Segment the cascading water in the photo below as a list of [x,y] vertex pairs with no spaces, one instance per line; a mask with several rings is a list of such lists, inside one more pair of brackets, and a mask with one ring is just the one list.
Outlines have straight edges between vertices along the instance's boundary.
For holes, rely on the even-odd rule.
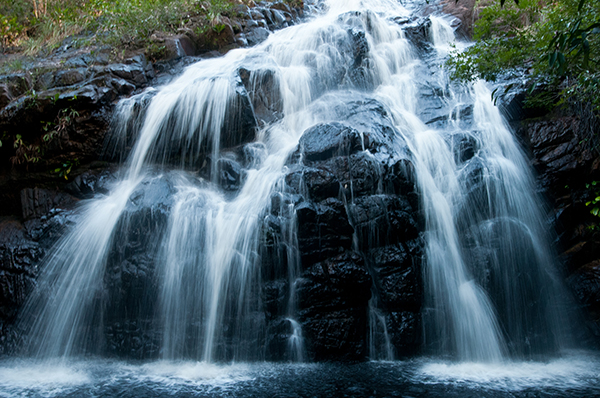
[[[294,204],[273,200],[286,189],[285,175],[303,132],[318,123],[345,122],[344,111],[350,101],[376,101],[387,109],[386,150],[364,154],[372,160],[401,153],[412,159],[425,222],[425,341],[433,353],[469,361],[492,362],[511,356],[525,356],[559,348],[566,338],[561,326],[560,289],[552,270],[552,256],[528,164],[493,103],[483,81],[467,87],[451,85],[440,67],[453,35],[449,24],[441,17],[431,17],[430,37],[435,51],[419,50],[407,39],[402,25],[411,14],[396,1],[356,1],[348,2],[329,1],[323,14],[310,21],[278,32],[256,48],[232,51],[222,58],[197,62],[170,84],[121,103],[116,114],[115,149],[135,141],[120,180],[114,183],[110,194],[85,203],[77,226],[59,242],[46,262],[39,286],[22,313],[29,340],[28,353],[42,358],[63,357],[119,351],[103,345],[103,334],[120,332],[106,327],[116,312],[154,343],[162,359],[194,359],[209,362],[233,358],[247,360],[264,358],[265,323],[260,285],[265,271],[263,223],[268,213],[277,213],[284,240],[278,243],[279,268],[273,272],[287,275],[287,305],[282,314],[288,320],[288,354],[284,357],[301,361],[304,357],[302,323],[296,319],[296,283],[301,274]],[[123,249],[137,233],[137,266],[155,277],[138,293],[126,311],[112,306],[106,287],[114,277],[109,264],[128,266]],[[371,356],[392,359],[384,310],[372,301],[371,331],[383,330],[385,345],[372,340],[371,347],[384,347],[385,354]],[[355,248],[369,262],[366,247],[383,237],[355,233]],[[344,197],[351,220],[354,200],[352,185]],[[127,287],[125,278],[108,291],[122,292]],[[352,126],[366,139],[360,118]],[[376,184],[374,195],[385,195],[383,184]]]

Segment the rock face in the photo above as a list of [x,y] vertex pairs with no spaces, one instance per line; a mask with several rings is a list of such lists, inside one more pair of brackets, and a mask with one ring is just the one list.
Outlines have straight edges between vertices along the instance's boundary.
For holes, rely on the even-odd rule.
[[[192,19],[176,35],[156,36],[149,38],[160,54],[149,53],[151,59],[159,55],[163,60],[154,64],[142,53],[111,64],[111,47],[98,47],[91,51],[74,48],[70,37],[48,57],[38,59],[24,71],[0,75],[0,213],[0,346],[4,349],[13,346],[14,332],[10,330],[18,311],[38,275],[38,267],[48,248],[61,234],[77,201],[107,192],[106,184],[112,179],[109,172],[114,166],[98,159],[123,160],[111,157],[113,147],[105,147],[105,135],[109,129],[114,106],[119,99],[138,93],[148,86],[164,84],[188,65],[204,57],[213,57],[234,48],[257,44],[265,40],[272,31],[294,24],[303,14],[302,1],[292,6],[284,2],[262,2],[252,8],[240,5],[231,18],[222,16],[206,29],[194,29],[207,22],[200,18]],[[106,330],[108,351],[113,354],[138,358],[156,355],[155,336],[148,336],[149,323],[137,325],[119,323],[117,315],[125,309],[112,302],[115,317],[107,322]],[[144,270],[143,247],[131,236],[116,253],[126,257],[116,261],[120,268],[106,284],[116,296],[126,288],[131,288],[134,295],[143,287],[152,292],[151,270]],[[224,129],[235,132],[227,137],[237,137],[223,146],[230,146],[253,139],[257,120],[244,87],[240,80],[234,107],[238,108],[240,117],[229,121]],[[218,162],[221,185],[230,192],[238,189],[243,176],[235,158],[224,158]],[[160,213],[143,214],[139,211],[132,216],[142,225],[159,223]],[[132,141],[130,136],[122,149],[125,154]],[[121,297],[121,303],[132,297]],[[128,336],[120,340],[114,336]]]
[[14,320],[20,307],[35,281],[37,274],[37,264],[41,257],[43,252],[38,243],[28,238],[25,228],[22,223],[14,219],[5,219],[0,222],[0,237],[1,241],[0,248],[0,354],[9,349],[9,344],[14,343],[15,336],[10,333],[9,326]]
[[595,188],[593,182],[600,179],[600,161],[594,140],[593,131],[597,130],[598,122],[594,116],[577,110],[564,110],[550,114],[538,109],[527,109],[522,107],[524,95],[520,93],[510,93],[503,105],[510,119],[526,147],[530,152],[533,164],[537,172],[540,189],[548,197],[552,210],[552,220],[558,233],[557,250],[561,256],[564,266],[563,274],[576,299],[581,305],[591,333],[596,336],[595,341],[600,337],[600,300],[598,294],[600,287],[597,262],[600,257],[600,234],[598,228],[600,219],[590,213],[591,208],[585,204],[597,196],[600,188]]
[[[251,321],[262,326],[259,337],[247,344],[265,348],[259,359],[278,360],[296,359],[289,344],[300,332],[305,343],[301,353],[307,361],[385,359],[391,351],[396,358],[418,354],[421,344],[423,225],[410,150],[395,131],[385,108],[379,101],[346,88],[370,89],[368,46],[364,30],[349,29],[352,45],[342,50],[353,60],[351,69],[340,66],[315,89],[339,88],[335,95],[343,99],[330,116],[333,121],[308,127],[287,163],[282,190],[272,195],[260,233],[260,301]],[[250,9],[241,7],[241,22],[223,18],[219,26],[200,34],[185,29],[174,37],[157,37],[153,40],[166,46],[172,59],[152,64],[142,54],[111,65],[106,50],[95,54],[70,54],[64,58],[67,68],[54,73],[0,75],[0,131],[8,131],[11,144],[0,147],[0,349],[14,348],[17,333],[12,329],[19,308],[34,285],[45,253],[75,220],[77,202],[108,192],[114,177],[109,163],[99,162],[115,101],[152,85],[165,83],[200,56],[209,57],[239,46],[254,45],[266,39],[272,30],[288,26],[302,13],[280,2]],[[160,353],[161,336],[156,324],[158,285],[155,265],[158,260],[158,240],[164,233],[173,204],[174,184],[167,176],[154,176],[132,194],[121,223],[129,225],[114,237],[103,282],[104,291],[94,304],[103,309],[101,354],[134,359],[157,358]],[[520,135],[530,150],[540,177],[540,186],[553,200],[568,283],[587,312],[591,329],[600,337],[600,299],[599,242],[598,223],[585,205],[594,192],[584,185],[600,178],[598,157],[582,139],[586,126],[581,117],[571,115],[525,120],[523,111],[519,117]],[[282,118],[283,108],[274,71],[240,68],[234,78],[236,96],[229,110],[239,115],[224,126],[231,139],[223,141],[220,157],[211,163],[206,149],[191,166],[205,179],[214,174],[225,195],[236,195],[248,173],[265,155],[266,149],[262,143],[252,143],[257,130]],[[417,46],[428,41],[429,19],[397,20]],[[463,164],[478,151],[474,140],[457,134],[456,164]],[[428,126],[444,122],[446,117],[435,104],[425,111]],[[468,162],[473,176],[471,191],[479,190],[477,162]],[[163,162],[175,165],[182,160],[176,147]],[[122,141],[122,154],[131,149],[135,131]],[[235,350],[227,340],[217,351],[229,353]],[[141,102],[135,111],[140,121],[145,107]],[[473,110],[465,107],[460,113],[468,119]],[[350,21],[359,16],[350,12],[341,18]],[[433,90],[425,88],[422,95],[435,97]]]
[[[372,346],[382,352],[391,348],[397,356],[411,355],[420,347],[422,229],[410,155],[405,143],[399,141],[383,104],[355,93],[344,108],[336,109],[338,122],[314,125],[305,132],[296,151],[290,158],[283,192],[274,195],[262,229],[261,262],[263,312],[255,314],[255,322],[265,327],[255,343],[265,347],[262,357],[273,360],[290,360],[289,339],[300,329],[305,342],[302,355],[309,360],[365,360]],[[99,162],[115,100],[139,92],[148,85],[165,83],[187,64],[198,60],[193,57],[151,65],[142,55],[112,65],[101,53],[94,58],[88,55],[66,57],[72,68],[28,80],[27,76],[6,78],[2,93],[7,103],[0,111],[0,127],[9,130],[14,141],[20,139],[23,147],[20,154],[3,145],[0,208],[5,212],[0,224],[0,336],[3,350],[14,347],[17,335],[13,328],[18,309],[35,283],[44,255],[76,218],[78,201],[107,193],[113,180],[110,163]],[[157,242],[147,236],[162,237],[172,205],[173,181],[163,177],[147,181],[132,195],[122,221],[129,226],[113,240],[103,285],[105,290],[93,303],[103,314],[99,353],[126,358],[156,358],[160,352],[161,335],[156,326],[158,285],[156,277]],[[236,82],[235,113],[240,116],[223,127],[233,139],[222,141],[223,151],[216,162],[197,161],[194,165],[202,177],[212,176],[215,166],[219,184],[226,194],[236,194],[245,178],[247,169],[260,162],[266,152],[264,145],[252,142],[256,128],[279,119],[283,111],[273,73],[240,69]],[[257,21],[256,33],[290,24],[287,5],[279,3],[268,10],[251,10],[252,19]],[[358,30],[352,34],[357,45],[352,50],[357,68],[368,68],[364,61],[365,36]],[[361,86],[371,84],[363,77],[344,71],[338,78]],[[116,145],[125,153],[131,149],[136,129]],[[135,111],[141,118],[146,110],[143,99]],[[33,163],[28,160],[39,150],[45,157]],[[295,265],[295,280],[290,283],[289,269]],[[165,163],[180,161],[176,152]],[[221,347],[222,352],[232,352],[232,347]],[[294,226],[295,235],[290,237],[290,226]],[[40,120],[55,120],[44,126]]]
[[[369,347],[391,345],[397,356],[411,355],[420,345],[420,312],[422,297],[421,273],[422,242],[418,200],[412,176],[412,164],[408,152],[392,155],[393,128],[382,105],[371,99],[358,98],[341,111],[340,120],[348,121],[315,125],[304,132],[286,178],[288,192],[279,202],[293,204],[298,225],[297,238],[301,267],[295,288],[297,293],[297,318],[306,341],[306,352],[310,360],[364,360],[369,352]],[[273,277],[266,287],[271,290],[275,286],[284,291],[289,291],[289,283],[272,271],[264,273]],[[270,308],[285,308],[286,294],[265,293]],[[280,310],[269,312],[268,322],[279,325],[286,314]],[[373,324],[371,319],[381,314],[386,324]],[[272,208],[272,216],[277,218],[280,207]],[[388,330],[389,341],[384,340],[384,328]],[[284,239],[275,232],[275,241]],[[360,119],[362,123],[353,123],[354,119]]]

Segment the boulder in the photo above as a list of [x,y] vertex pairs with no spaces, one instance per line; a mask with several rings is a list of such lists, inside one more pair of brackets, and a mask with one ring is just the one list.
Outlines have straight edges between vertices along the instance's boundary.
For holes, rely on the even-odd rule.
[[316,264],[305,271],[297,283],[299,308],[299,316],[301,321],[303,334],[306,338],[307,350],[310,358],[317,360],[360,360],[365,358],[367,354],[367,325],[368,319],[367,312],[368,302],[371,296],[371,280],[359,256],[345,253]]
[[303,161],[322,161],[327,160],[335,156],[346,156],[363,149],[363,141],[359,132],[352,128],[339,123],[330,123],[328,124],[319,124],[310,128],[304,132],[299,142],[299,150],[303,157]]

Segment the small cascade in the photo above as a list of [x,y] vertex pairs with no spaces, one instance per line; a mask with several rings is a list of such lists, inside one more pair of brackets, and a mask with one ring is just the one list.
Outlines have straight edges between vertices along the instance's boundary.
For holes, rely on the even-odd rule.
[[369,352],[371,360],[381,360],[390,361],[394,359],[394,352],[387,327],[387,323],[385,317],[377,308],[376,304],[370,301],[369,310]]
[[285,241],[288,281],[289,290],[288,297],[287,312],[288,318],[286,318],[290,323],[292,328],[292,332],[289,338],[289,349],[291,360],[297,362],[303,362],[305,357],[304,350],[304,343],[302,335],[302,325],[294,319],[297,313],[297,290],[296,292],[297,281],[301,273],[301,265],[300,254],[298,249],[297,228],[297,217],[294,204],[287,204],[286,209],[289,218],[288,222],[282,223],[282,235],[286,238]]
[[[526,357],[558,351],[568,341],[561,293],[544,219],[527,161],[496,107],[484,82],[464,86],[451,83],[441,67],[455,35],[446,18],[430,16],[429,43],[415,43],[407,33],[417,19],[396,0],[326,1],[307,22],[278,31],[257,47],[230,51],[226,56],[193,63],[173,82],[120,102],[107,152],[126,160],[110,191],[81,205],[78,223],[62,238],[45,261],[39,284],[23,311],[22,323],[27,339],[26,354],[44,359],[89,355],[205,361],[284,359],[301,362],[310,359],[311,334],[307,318],[326,305],[303,306],[315,296],[326,297],[339,324],[355,322],[347,335],[358,334],[356,349],[377,360],[393,360],[399,346],[405,354],[419,352],[422,340],[429,353],[466,361],[495,363],[510,357]],[[367,286],[367,291],[341,302],[327,283],[334,278],[344,292]],[[299,238],[303,220],[312,219],[316,227]],[[344,344],[322,337],[332,351],[345,349]],[[305,289],[309,277],[320,281],[322,289]],[[322,230],[334,229],[337,239],[321,239]],[[311,328],[323,319],[314,317]]]
[[302,328],[300,324],[296,321],[290,318],[286,319],[289,321],[292,327],[292,333],[289,339],[289,351],[291,356],[291,360],[295,362],[304,362],[304,343],[302,333]]

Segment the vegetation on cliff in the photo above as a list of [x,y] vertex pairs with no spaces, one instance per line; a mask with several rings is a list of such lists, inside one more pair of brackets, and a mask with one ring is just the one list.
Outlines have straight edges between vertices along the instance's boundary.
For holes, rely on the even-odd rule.
[[56,0],[16,0],[0,3],[0,45],[5,48],[12,47],[31,55],[56,48],[66,37],[78,34],[82,35],[75,44],[83,46],[96,43],[107,43],[119,48],[143,48],[151,45],[150,40],[151,35],[156,32],[174,33],[192,17],[203,17],[205,26],[218,28],[221,14],[231,11],[236,4],[248,3],[244,0]]
[[595,94],[600,87],[599,79],[600,75],[599,53],[600,47],[600,2],[588,0],[559,0],[549,1],[527,0],[508,2],[501,0],[482,7],[480,1],[475,5],[480,7],[479,17],[474,26],[474,44],[463,52],[456,51],[448,62],[454,72],[454,77],[464,80],[479,78],[494,80],[500,75],[512,70],[526,71],[531,77],[532,85],[542,83],[547,87],[553,87],[529,99],[535,105],[552,106],[562,103],[566,99],[592,103],[596,111],[600,106],[600,98]]

